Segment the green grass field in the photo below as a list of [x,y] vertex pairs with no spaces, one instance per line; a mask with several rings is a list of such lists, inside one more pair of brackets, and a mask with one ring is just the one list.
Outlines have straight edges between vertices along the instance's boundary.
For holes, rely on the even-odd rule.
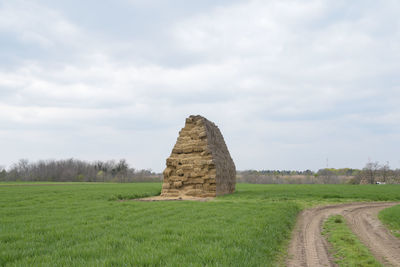
[[379,219],[385,223],[392,232],[394,235],[400,238],[400,205],[385,209],[379,212]]
[[260,185],[238,184],[236,193],[208,202],[171,201],[157,202],[119,201],[119,200],[160,194],[161,183],[114,184],[108,183],[91,184],[73,183],[58,185],[31,184],[27,183],[15,185],[7,183],[0,185],[0,266],[160,266],[276,266],[278,260],[282,257],[297,215],[300,210],[313,204],[356,201],[400,200],[400,186],[302,185]]
[[379,267],[383,266],[377,261],[369,251],[367,247],[360,242],[356,236],[349,228],[346,224],[343,216],[339,215],[330,216],[323,226],[323,232],[322,232],[333,247],[332,251],[331,251],[335,259],[335,262],[341,267],[361,266],[366,267]]

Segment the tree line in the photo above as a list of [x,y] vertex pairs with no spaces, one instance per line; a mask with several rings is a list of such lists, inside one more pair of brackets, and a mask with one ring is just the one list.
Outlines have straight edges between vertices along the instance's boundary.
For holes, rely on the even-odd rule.
[[363,169],[342,168],[338,169],[332,168],[324,168],[317,171],[306,170],[304,171],[278,170],[260,170],[262,171],[252,170],[238,171],[238,182],[264,184],[346,184],[370,184],[381,183],[400,184],[400,169],[391,169],[388,163],[383,164],[379,164],[379,162],[368,162]]
[[161,175],[155,173],[150,170],[138,170],[129,166],[125,159],[117,161],[112,160],[106,161],[99,161],[89,162],[70,158],[63,160],[42,160],[35,162],[30,162],[24,158],[17,163],[13,165],[8,169],[0,168],[0,181],[41,181],[64,182],[130,182],[161,181]]
[[[24,159],[13,165],[8,169],[0,167],[0,181],[43,181],[66,182],[155,182],[162,181],[162,174],[155,173],[150,170],[137,169],[130,167],[126,160],[122,159],[118,161],[113,160],[89,162],[70,158],[63,160],[42,160],[35,162],[30,162]],[[265,184],[338,184],[342,183],[355,184],[370,184],[381,183],[400,184],[400,169],[391,169],[388,163],[382,164],[378,162],[368,162],[363,169],[341,168],[342,169],[328,168],[320,169],[317,171],[306,170],[302,171],[284,170],[253,170],[237,171],[237,178],[238,182]]]
[[395,170],[391,169],[388,162],[384,164],[379,164],[379,162],[368,162],[362,170],[358,175],[354,177],[354,184],[363,184],[386,183],[390,183],[390,184],[394,183],[399,184],[400,182],[400,169]]
[[262,170],[258,171],[256,170],[252,170],[240,171],[243,173],[251,173],[265,175],[286,176],[303,175],[307,176],[308,175],[312,175],[317,176],[326,171],[328,171],[336,175],[351,176],[353,176],[357,174],[357,173],[361,171],[359,169],[345,168],[336,169],[334,168],[323,168],[325,169],[321,169],[316,172],[313,171],[308,169],[306,170]]

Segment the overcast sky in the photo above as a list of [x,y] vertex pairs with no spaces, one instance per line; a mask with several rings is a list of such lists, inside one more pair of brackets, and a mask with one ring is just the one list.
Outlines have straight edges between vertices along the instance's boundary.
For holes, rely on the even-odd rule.
[[368,160],[390,163],[391,168],[400,168],[400,0],[326,0],[312,1],[262,0],[258,1],[206,0],[199,1],[169,0],[58,1],[48,0],[0,0],[0,165],[9,166],[22,158],[31,160],[73,158],[87,160],[125,159],[134,167],[162,171],[186,117],[199,113],[217,124],[221,130],[237,169],[270,169],[315,170],[326,167],[343,167],[362,168]]

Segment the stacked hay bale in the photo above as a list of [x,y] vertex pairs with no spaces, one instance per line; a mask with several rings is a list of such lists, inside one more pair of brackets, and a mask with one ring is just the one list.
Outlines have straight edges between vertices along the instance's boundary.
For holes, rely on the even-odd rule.
[[184,196],[199,197],[213,197],[234,192],[236,181],[236,171],[234,163],[230,155],[222,135],[220,131],[216,125],[202,116],[195,116],[193,115],[186,119],[185,127],[179,132],[179,136],[170,156],[166,162],[167,167],[164,171],[164,180],[161,197],[180,197]]

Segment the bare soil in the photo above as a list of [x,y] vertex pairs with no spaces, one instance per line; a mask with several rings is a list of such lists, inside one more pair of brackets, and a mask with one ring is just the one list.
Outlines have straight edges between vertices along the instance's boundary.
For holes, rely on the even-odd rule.
[[334,262],[328,250],[329,245],[326,240],[321,234],[323,223],[329,216],[339,214],[344,216],[349,226],[362,242],[367,246],[378,261],[388,266],[400,266],[400,240],[392,235],[381,223],[377,217],[378,212],[383,209],[395,205],[400,204],[399,202],[372,202],[368,203],[354,203],[324,206],[306,210],[300,213],[295,229],[289,249],[289,254],[286,262],[287,266],[319,266],[337,266]]
[[135,199],[132,200],[137,201],[150,201],[148,202],[155,201],[184,201],[182,200],[196,201],[205,202],[214,199],[214,197],[192,197],[188,196],[174,197],[169,197],[157,196],[153,196],[155,197],[150,197]]

